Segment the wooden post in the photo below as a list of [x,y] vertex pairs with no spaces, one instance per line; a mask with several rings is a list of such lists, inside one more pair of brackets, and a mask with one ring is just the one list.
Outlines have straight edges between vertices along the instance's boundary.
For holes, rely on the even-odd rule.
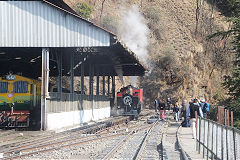
[[224,125],[227,125],[227,111],[228,110],[224,109]]
[[233,127],[233,111],[231,111],[231,127]]
[[227,110],[227,123],[229,127],[230,125],[230,124],[229,121],[230,123],[229,118],[229,110]]

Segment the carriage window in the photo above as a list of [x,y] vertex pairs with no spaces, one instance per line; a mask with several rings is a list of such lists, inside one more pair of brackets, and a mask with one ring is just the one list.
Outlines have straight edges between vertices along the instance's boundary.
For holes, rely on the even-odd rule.
[[28,82],[22,81],[16,81],[18,82],[14,82],[14,93],[27,93],[28,91]]
[[8,93],[8,82],[0,82],[0,93]]

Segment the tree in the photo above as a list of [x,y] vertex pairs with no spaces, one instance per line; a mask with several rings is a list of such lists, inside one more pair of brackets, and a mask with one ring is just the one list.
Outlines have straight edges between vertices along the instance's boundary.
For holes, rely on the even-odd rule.
[[[234,100],[238,100],[240,97],[240,16],[236,16],[238,17],[231,18],[231,23],[232,21],[233,25],[230,31],[227,32],[230,34],[230,32],[233,36],[233,46],[236,53],[234,64],[235,67],[234,68],[232,72],[232,76],[230,77],[226,77],[226,79],[225,84],[224,82],[225,87],[229,89],[229,93],[233,101]],[[239,105],[240,107],[240,104]]]
[[223,85],[228,89],[230,97],[230,102],[229,100],[230,107],[234,112],[235,116],[236,114],[235,120],[239,126],[234,125],[239,128],[240,126],[239,113],[240,115],[240,11],[240,1],[238,0],[228,0],[223,3],[227,6],[226,11],[231,11],[229,20],[232,24],[232,25],[229,31],[215,33],[215,35],[220,35],[225,37],[227,36],[231,36],[233,40],[232,42],[233,46],[233,50],[234,50],[236,55],[235,57],[234,64],[234,68],[231,76],[226,77],[226,79]]
[[91,15],[93,11],[93,7],[84,2],[79,2],[76,6],[76,12],[81,16],[84,18],[90,18]]

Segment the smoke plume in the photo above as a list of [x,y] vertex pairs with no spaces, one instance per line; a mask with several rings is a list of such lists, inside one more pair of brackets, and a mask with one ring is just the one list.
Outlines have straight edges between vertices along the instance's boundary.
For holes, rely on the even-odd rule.
[[122,8],[121,11],[121,16],[122,18],[119,25],[118,32],[121,38],[121,39],[127,46],[129,48],[135,53],[140,60],[142,62],[147,63],[146,61],[148,53],[147,49],[148,43],[148,36],[149,30],[147,26],[146,21],[144,17],[140,12],[137,6],[136,7],[135,5],[131,7],[127,9],[128,8]]

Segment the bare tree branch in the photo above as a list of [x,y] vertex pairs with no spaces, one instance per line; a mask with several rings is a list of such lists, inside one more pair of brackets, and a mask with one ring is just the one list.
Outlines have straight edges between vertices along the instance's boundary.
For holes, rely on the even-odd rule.
[[102,18],[102,16],[104,6],[105,0],[102,0],[102,4],[100,17],[100,22]]

